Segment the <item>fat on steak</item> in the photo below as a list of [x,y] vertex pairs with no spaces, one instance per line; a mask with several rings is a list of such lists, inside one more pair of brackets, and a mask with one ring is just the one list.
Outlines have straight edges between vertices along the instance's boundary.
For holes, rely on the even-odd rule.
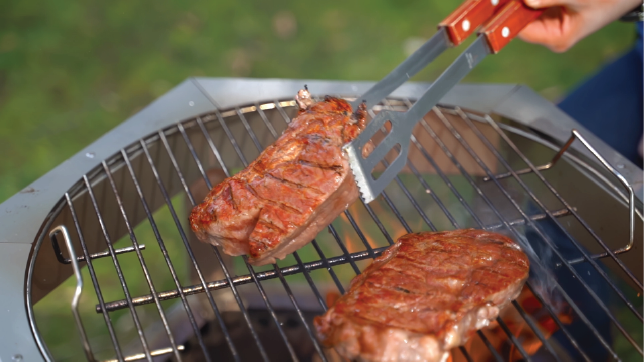
[[250,264],[263,265],[275,262],[310,242],[316,234],[329,225],[335,218],[358,198],[359,193],[342,146],[355,138],[365,126],[366,110],[364,104],[353,113],[351,106],[344,100],[328,96],[323,101],[314,102],[307,90],[301,90],[295,98],[301,110],[282,135],[245,169],[214,187],[200,205],[194,207],[189,218],[190,225],[199,240],[222,246],[225,253],[231,255],[248,255]]
[[317,334],[323,345],[334,348],[342,357],[364,361],[445,361],[450,349],[464,344],[475,331],[486,326],[499,315],[500,310],[518,296],[528,276],[530,261],[515,242],[504,235],[473,229],[455,231],[414,233],[403,236],[351,282],[348,292],[337,300],[325,314],[314,319]]

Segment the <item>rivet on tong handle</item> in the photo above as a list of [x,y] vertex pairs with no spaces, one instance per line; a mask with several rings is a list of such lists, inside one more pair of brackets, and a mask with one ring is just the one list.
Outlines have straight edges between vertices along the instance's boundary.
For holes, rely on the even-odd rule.
[[544,13],[545,9],[533,9],[528,7],[521,0],[512,0],[496,13],[493,18],[486,23],[479,32],[479,34],[484,34],[491,49],[491,54],[496,54],[516,36],[524,28]]
[[447,32],[450,40],[454,46],[458,46],[481,25],[492,16],[498,12],[509,0],[470,0],[463,3],[453,12],[441,22],[439,24],[439,28],[444,28]]

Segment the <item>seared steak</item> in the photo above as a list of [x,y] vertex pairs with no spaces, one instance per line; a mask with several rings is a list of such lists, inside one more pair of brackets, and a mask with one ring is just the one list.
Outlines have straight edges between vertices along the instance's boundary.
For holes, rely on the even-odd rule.
[[349,291],[337,300],[324,316],[315,317],[314,323],[319,337],[325,347],[334,347],[342,357],[364,361],[445,361],[451,348],[464,344],[476,330],[488,325],[510,301],[518,296],[529,273],[529,260],[516,243],[502,235],[474,229],[443,232],[431,232],[408,234],[402,237],[359,275],[352,280]]
[[364,127],[366,111],[364,105],[353,113],[351,107],[346,101],[328,96],[321,102],[313,102],[307,90],[301,90],[296,97],[300,110],[298,115],[274,144],[265,149],[248,167],[213,188],[203,202],[195,207],[190,216],[190,226],[200,240],[223,247],[224,252],[230,255],[248,254],[251,265],[260,265],[273,263],[311,241],[319,231],[326,227],[343,211],[358,198],[358,190],[342,146],[355,138]]

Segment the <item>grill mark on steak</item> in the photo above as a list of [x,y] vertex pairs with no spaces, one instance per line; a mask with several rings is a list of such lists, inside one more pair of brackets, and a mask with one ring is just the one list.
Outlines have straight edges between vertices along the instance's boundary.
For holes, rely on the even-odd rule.
[[232,187],[228,186],[227,189],[229,190],[230,198],[231,205],[234,210],[237,210],[237,202],[236,202],[234,197],[234,193],[232,189]]
[[[298,214],[301,212],[297,209],[284,203],[279,202],[272,200],[263,198],[257,194],[256,190],[249,183],[245,183],[244,188],[248,191],[257,199],[272,205],[283,209],[286,211]],[[232,188],[228,185],[226,185],[222,192],[222,195],[226,195],[227,199],[231,201],[230,203],[233,208],[237,211],[237,204],[234,199],[233,195],[234,195]],[[215,211],[213,210],[211,214],[216,220],[217,215]],[[253,220],[257,223],[257,217]]]
[[448,232],[408,234],[402,237],[353,280],[347,293],[336,300],[324,315],[313,320],[317,333],[323,345],[334,348],[342,357],[364,361],[440,361],[446,359],[450,349],[465,343],[476,330],[488,325],[510,301],[517,297],[529,273],[529,259],[512,240],[502,235],[479,230],[469,229]]
[[325,194],[320,190],[316,188],[298,183],[293,182],[276,176],[270,173],[265,173],[266,177],[270,177],[274,179],[289,185],[299,188],[304,188],[309,189],[318,193],[321,195]]
[[[269,220],[265,220],[267,221],[261,221],[265,226],[271,229],[278,231],[283,231],[285,230],[276,225],[271,221]],[[260,213],[261,215],[261,212]]]
[[[248,183],[247,182],[246,187],[257,199],[262,201],[268,204],[279,207],[285,210],[286,211],[298,214],[301,212],[299,210],[285,203],[269,199],[264,198],[257,194],[256,190]],[[260,211],[261,213],[261,208]]]
[[285,210],[286,211],[298,214],[301,214],[301,210],[298,209],[293,206],[288,204],[288,203],[265,198],[259,195],[252,185],[248,184],[247,188],[252,192],[257,199],[262,201],[268,204],[279,207]]
[[351,204],[358,199],[359,193],[346,156],[341,149],[344,144],[353,140],[365,127],[366,106],[362,105],[354,112],[346,101],[330,97],[321,102],[312,102],[309,92],[302,89],[295,98],[301,109],[280,137],[243,170],[214,187],[201,204],[194,207],[190,217],[190,226],[199,240],[223,247],[225,253],[232,255],[248,254],[250,263],[254,265],[273,263],[309,242]]
[[343,168],[342,165],[324,165],[317,163],[305,160],[298,159],[297,162],[303,165],[304,165],[321,169],[326,170],[331,170],[337,173],[341,172]]

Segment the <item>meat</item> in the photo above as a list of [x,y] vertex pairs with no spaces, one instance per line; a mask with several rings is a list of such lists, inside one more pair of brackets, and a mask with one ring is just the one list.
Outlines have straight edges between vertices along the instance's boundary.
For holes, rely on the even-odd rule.
[[451,348],[464,344],[476,330],[488,325],[508,303],[518,296],[529,273],[529,259],[512,240],[502,235],[474,229],[452,231],[416,233],[403,236],[351,282],[350,289],[323,315],[315,318],[314,323],[319,338],[326,347],[334,347],[339,354],[349,359],[364,361],[445,361]]
[[351,141],[361,132],[365,125],[366,108],[363,104],[355,113],[346,101],[328,96],[322,101],[314,103],[307,90],[301,90],[296,97],[300,110],[298,115],[274,144],[265,149],[248,167],[214,187],[201,204],[195,206],[189,218],[191,227],[200,241],[223,246],[224,252],[230,255],[249,255],[249,262],[254,265],[266,265],[280,259],[311,241],[317,233],[327,226],[343,211],[358,198],[358,190],[342,146]]

